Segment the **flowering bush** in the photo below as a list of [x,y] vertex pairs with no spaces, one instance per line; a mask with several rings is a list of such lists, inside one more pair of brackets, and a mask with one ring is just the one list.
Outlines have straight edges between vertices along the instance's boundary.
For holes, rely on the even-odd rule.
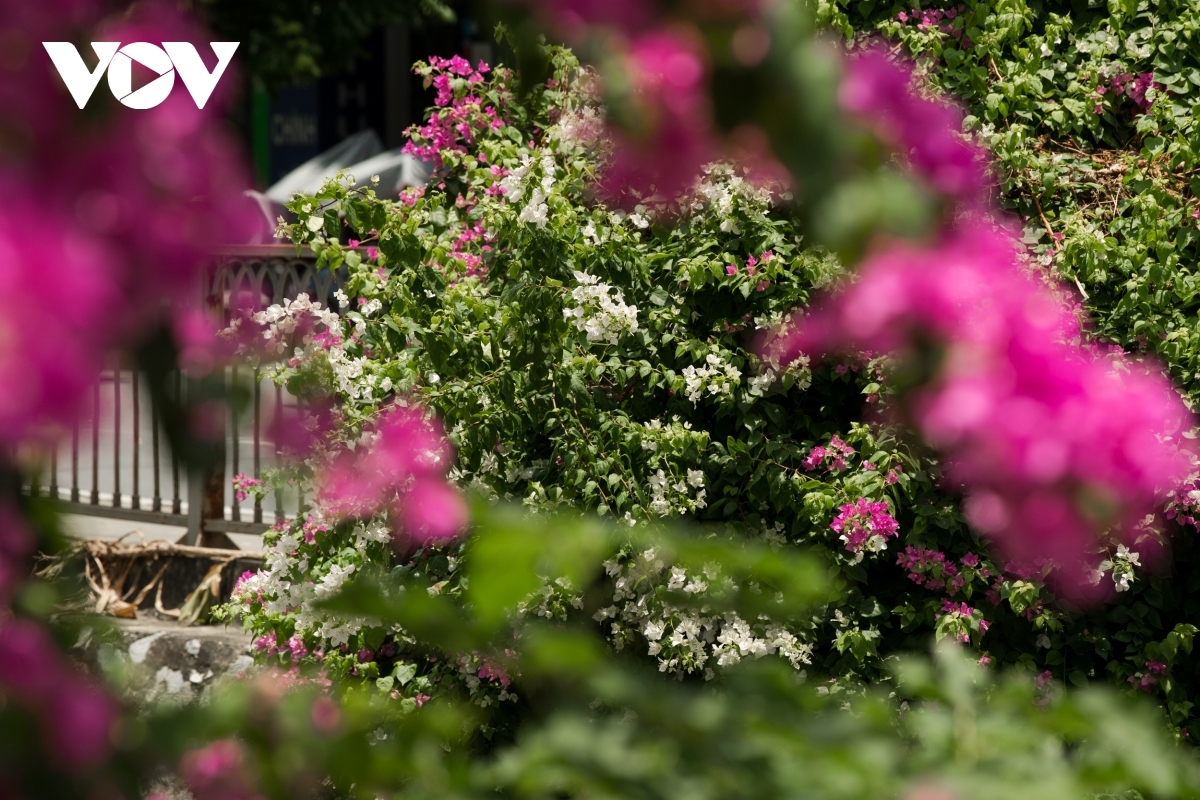
[[[738,538],[680,535],[559,514],[524,516],[515,508],[481,506],[476,516],[473,544],[462,553],[463,596],[442,593],[432,578],[409,573],[402,579],[360,583],[331,605],[346,610],[370,607],[386,625],[416,633],[424,661],[451,652],[489,653],[472,664],[469,677],[528,699],[511,707],[468,705],[449,696],[408,702],[408,710],[378,725],[381,702],[344,686],[340,705],[304,686],[281,700],[264,702],[251,719],[277,715],[310,732],[290,738],[310,758],[287,762],[261,728],[248,726],[244,751],[232,754],[221,741],[184,764],[229,764],[233,776],[249,761],[266,777],[290,762],[283,786],[301,787],[313,775],[330,774],[337,788],[350,784],[365,797],[456,787],[461,797],[493,797],[498,789],[518,798],[617,792],[654,798],[677,796],[680,786],[729,787],[734,796],[862,799],[883,797],[1002,798],[1023,795],[1049,800],[1139,789],[1157,797],[1192,797],[1200,786],[1200,774],[1143,706],[1100,689],[1067,691],[1048,674],[998,676],[946,643],[931,660],[912,656],[892,663],[897,691],[840,692],[836,685],[795,680],[796,644],[783,635],[763,641],[737,623],[727,624],[713,650],[724,677],[719,692],[702,682],[664,680],[652,662],[616,657],[590,617],[606,595],[614,571],[626,588],[672,563],[664,595],[689,615],[753,620],[764,613],[789,621],[804,619],[815,602],[833,599],[824,569],[805,555]],[[558,615],[517,613],[548,574],[557,575],[581,598]],[[987,629],[975,610],[961,602],[943,610],[948,635],[966,640]],[[485,746],[462,740],[462,729],[477,726],[495,733]],[[691,626],[674,632],[695,653],[706,647]],[[382,682],[390,687],[416,680],[407,667]],[[664,631],[650,621],[647,635],[655,646],[666,646]],[[1144,665],[1148,686],[1162,674],[1158,662]],[[651,554],[631,563],[622,556],[632,543],[634,552]],[[706,580],[723,584],[715,593],[698,586]]]
[[[433,186],[391,201],[336,181],[316,197],[294,202],[300,221],[288,230],[331,267],[345,264],[352,272],[323,342],[293,350],[278,379],[338,398],[344,416],[335,437],[354,442],[391,395],[419,398],[440,412],[457,452],[452,479],[493,499],[516,498],[536,511],[570,503],[591,507],[632,524],[709,509],[717,486],[721,519],[744,511],[726,488],[749,478],[736,452],[738,427],[782,420],[785,392],[810,386],[811,374],[802,365],[772,366],[749,352],[747,336],[802,300],[815,280],[827,282],[839,268],[828,254],[801,253],[769,186],[755,186],[728,164],[714,162],[684,196],[623,211],[592,203],[587,193],[607,150],[591,76],[560,50],[552,79],[522,104],[514,98],[509,70],[451,60],[417,68],[438,90],[438,105],[414,135],[412,149],[440,147]],[[361,515],[344,524],[319,490],[317,509],[278,538],[269,570],[241,585],[235,606],[270,650],[294,665],[299,639],[305,659],[321,658],[326,668],[379,680],[400,701],[461,688],[484,704],[517,699],[477,660],[413,664],[409,637],[374,625],[316,622],[295,598],[316,597],[330,577],[400,565],[436,577],[440,592],[459,593],[459,545],[393,550],[389,520]],[[653,599],[653,586],[705,591],[719,573],[685,576],[653,555],[628,550],[610,565],[614,602],[600,613],[617,644],[657,655],[664,669],[713,675],[711,668],[749,656],[785,651],[797,666],[810,661],[811,646],[777,624],[701,614]],[[526,613],[555,616],[578,601],[573,587],[550,581]],[[324,221],[337,205],[354,222],[367,255],[330,237]],[[809,449],[801,437],[822,435],[806,426],[777,455],[798,465]],[[255,318],[268,342],[290,308],[280,307]],[[443,123],[482,108],[488,111],[486,125]],[[854,398],[857,390],[839,374],[827,391]],[[783,530],[773,519],[753,522],[754,535]],[[828,516],[811,533],[837,541]],[[402,684],[393,679],[411,667],[416,677]],[[855,487],[844,503],[871,491]]]
[[[751,334],[778,324],[840,273],[836,258],[815,248],[797,248],[776,208],[789,189],[755,185],[731,163],[712,163],[686,192],[651,196],[625,213],[599,204],[587,190],[626,143],[605,135],[593,77],[559,54],[548,82],[517,102],[508,71],[454,62],[418,68],[439,91],[439,105],[413,139],[441,164],[432,186],[389,203],[369,190],[333,183],[315,198],[295,201],[302,221],[288,232],[329,264],[352,270],[342,311],[360,328],[360,344],[324,389],[352,402],[346,412],[350,438],[390,390],[417,395],[442,413],[459,456],[452,478],[493,498],[522,498],[532,509],[583,504],[632,523],[681,513],[719,522],[771,541],[818,543],[833,556],[857,593],[849,607],[819,611],[808,631],[788,631],[803,662],[848,679],[880,677],[881,654],[919,642],[923,630],[962,638],[961,619],[989,658],[1055,667],[1066,663],[1049,638],[1096,637],[1054,598],[1048,580],[1075,597],[1125,594],[1135,581],[1134,562],[1161,547],[1138,527],[1157,491],[1180,475],[1180,455],[1148,445],[1159,461],[1122,462],[1120,435],[1167,425],[1177,438],[1186,417],[1162,382],[1138,373],[1106,378],[1127,363],[1071,350],[1083,341],[1073,314],[1059,316],[1058,387],[1116,380],[1125,399],[1090,418],[1111,433],[1080,436],[1078,457],[1079,473],[1064,473],[1038,430],[1068,430],[1052,420],[1030,424],[1027,461],[996,462],[988,455],[1007,433],[982,412],[973,433],[937,410],[961,409],[960,397],[983,388],[970,373],[914,405],[918,430],[952,453],[941,467],[891,424],[853,422],[858,397],[877,404],[896,392],[891,360],[870,353],[895,349],[905,328],[892,313],[866,314],[881,336],[854,342],[861,352],[815,372],[805,355],[774,346],[755,351]],[[916,96],[901,72],[889,91],[852,69],[841,92],[847,109],[871,120],[885,139],[903,140],[914,170],[966,209],[985,209],[987,177],[982,154],[953,131],[957,118],[944,104]],[[653,599],[652,586],[671,582],[669,565],[648,571],[631,551],[612,567],[616,601],[598,617],[621,646],[636,646],[670,671],[709,674],[742,621],[692,619]],[[996,266],[947,278],[921,268],[929,259],[896,251],[866,264],[910,264],[914,299],[944,306],[915,309],[913,319],[942,332],[956,307],[953,292],[979,281],[979,297],[1013,299],[991,329],[1013,335],[1029,302],[1060,304],[1055,288],[1026,274],[1002,233],[977,226],[957,232],[942,263],[964,270],[968,259],[953,257],[953,241],[990,244]],[[968,530],[953,498],[934,487],[943,470],[957,483],[977,486],[967,509],[977,530],[1001,535],[1002,554],[942,580],[907,581],[894,561],[879,556],[891,538],[941,556],[977,559],[982,545]],[[1033,480],[1115,488],[1124,540],[1096,554],[1093,522],[1063,526],[1075,506],[1040,505],[1020,477],[1026,462]],[[1190,648],[1190,625],[1172,623],[1132,644],[1127,662],[1101,659],[1069,673],[1079,683],[1108,671],[1123,680],[1148,656]],[[457,553],[434,550],[402,555],[417,569],[434,568],[444,591],[455,591]],[[527,612],[554,615],[574,601],[573,588],[551,582]],[[330,237],[338,207],[370,250],[350,249]],[[251,616],[252,626],[283,641],[296,635],[293,618]],[[765,627],[747,634],[743,655],[778,647],[750,643],[782,641]],[[320,355],[283,372],[299,384],[320,373]],[[485,123],[446,127],[443,121],[490,108]],[[378,317],[355,316],[354,303],[381,305]],[[349,652],[375,651],[362,641],[340,643]],[[1015,518],[1005,497],[1029,503]],[[295,552],[291,570],[319,554]],[[329,642],[312,641],[305,652],[327,652]],[[986,602],[979,609],[965,603],[977,590]]]
[[[949,497],[936,489],[931,457],[903,442],[892,425],[853,423],[855,409],[887,393],[888,360],[866,354],[814,372],[802,355],[755,348],[756,339],[841,273],[834,256],[797,245],[799,230],[781,213],[782,188],[754,185],[730,163],[713,163],[685,194],[620,211],[599,204],[587,193],[610,145],[599,133],[604,111],[590,91],[594,79],[565,52],[555,54],[553,76],[521,103],[509,87],[510,72],[453,61],[417,70],[438,87],[440,104],[413,138],[422,147],[442,134],[441,165],[430,188],[391,200],[335,180],[318,195],[292,203],[301,220],[287,231],[330,267],[346,265],[351,274],[327,338],[279,366],[279,380],[339,399],[343,418],[334,437],[355,443],[391,396],[418,397],[440,413],[458,454],[450,478],[490,499],[519,499],[535,511],[571,503],[635,524],[683,514],[717,522],[777,545],[803,543],[824,548],[856,588],[848,607],[821,609],[804,628],[689,612],[659,597],[660,587],[704,594],[719,582],[719,573],[683,574],[658,557],[628,549],[608,567],[614,600],[596,614],[616,645],[652,656],[665,671],[706,675],[741,658],[783,652],[797,668],[811,663],[842,677],[879,677],[881,651],[919,641],[918,618],[934,631],[946,602],[971,595],[973,584],[913,587],[884,554],[892,540],[980,551]],[[445,594],[459,593],[460,545],[391,548],[393,524],[381,516],[340,523],[330,509],[320,506],[279,535],[268,571],[244,584],[233,606],[269,650],[291,667],[316,660],[333,673],[377,680],[400,702],[459,688],[483,704],[517,699],[473,662],[412,662],[410,637],[365,621],[312,616],[308,600],[353,573],[395,567],[429,575]],[[1061,626],[1061,613],[1045,605],[1026,613],[1041,594],[1042,567],[988,565],[989,619],[1027,630]],[[576,588],[552,580],[524,606],[527,614],[557,617],[579,602]],[[487,125],[443,128],[447,113],[491,107]],[[341,244],[326,221],[341,212],[355,228],[360,247]],[[265,312],[260,323],[275,325],[281,309]],[[421,681],[395,682],[410,670]]]

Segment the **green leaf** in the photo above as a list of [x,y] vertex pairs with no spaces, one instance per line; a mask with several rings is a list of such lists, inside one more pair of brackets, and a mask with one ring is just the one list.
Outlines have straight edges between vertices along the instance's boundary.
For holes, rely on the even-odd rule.
[[415,664],[398,663],[392,673],[396,681],[402,686],[407,685],[416,675],[417,668]]

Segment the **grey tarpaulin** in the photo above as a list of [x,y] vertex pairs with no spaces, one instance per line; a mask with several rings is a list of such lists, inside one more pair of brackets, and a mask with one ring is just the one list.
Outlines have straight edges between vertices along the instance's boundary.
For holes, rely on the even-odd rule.
[[374,188],[380,197],[391,199],[396,197],[404,188],[425,184],[431,172],[431,165],[411,155],[402,153],[400,148],[383,152],[379,138],[371,129],[350,137],[291,171],[278,182],[263,192],[249,191],[245,193],[265,221],[262,231],[256,238],[257,242],[270,241],[278,216],[289,216],[283,206],[296,194],[314,194],[330,178],[343,169],[353,176],[358,185],[366,185],[372,176],[380,176],[380,183]]

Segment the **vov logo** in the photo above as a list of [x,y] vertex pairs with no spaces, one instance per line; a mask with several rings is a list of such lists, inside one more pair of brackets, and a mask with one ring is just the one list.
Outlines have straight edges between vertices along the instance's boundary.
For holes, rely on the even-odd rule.
[[[74,44],[67,42],[42,42],[77,106],[83,110],[107,69],[109,90],[122,104],[132,109],[150,109],[162,103],[172,91],[177,72],[199,109],[203,109],[238,47],[239,42],[211,42],[211,47],[219,60],[211,73],[204,64],[194,46],[187,42],[162,42],[162,46],[144,42],[132,42],[122,46],[120,42],[91,42],[99,62],[93,71],[89,69]],[[135,61],[160,76],[134,91],[132,87],[132,66]]]

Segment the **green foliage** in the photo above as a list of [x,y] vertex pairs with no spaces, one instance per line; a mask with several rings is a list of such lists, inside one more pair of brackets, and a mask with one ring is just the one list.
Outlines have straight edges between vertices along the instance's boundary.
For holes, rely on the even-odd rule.
[[[896,694],[873,690],[851,695],[805,681],[782,659],[768,658],[730,668],[718,692],[701,682],[672,680],[647,659],[614,654],[589,615],[595,605],[586,605],[564,620],[551,621],[519,615],[519,600],[547,574],[571,575],[585,596],[598,599],[606,579],[604,564],[628,544],[630,532],[592,518],[542,514],[531,519],[517,508],[481,504],[475,510],[475,534],[462,559],[471,585],[468,600],[433,593],[427,579],[357,581],[326,605],[345,613],[369,613],[418,634],[427,659],[464,649],[489,654],[491,664],[526,701],[505,732],[481,750],[463,731],[498,726],[502,710],[461,704],[448,698],[414,709],[380,702],[358,686],[342,684],[334,691],[342,706],[331,714],[328,698],[303,686],[285,697],[271,696],[270,681],[248,682],[216,695],[210,711],[168,710],[149,720],[147,731],[180,731],[180,717],[192,719],[192,735],[240,737],[270,797],[288,797],[328,776],[346,796],[571,798],[662,797],[859,799],[901,797],[1058,800],[1135,790],[1156,798],[1195,797],[1200,789],[1200,772],[1189,751],[1169,742],[1150,703],[1119,698],[1109,689],[1070,690],[1016,673],[995,674],[947,643],[930,658],[910,657],[891,664],[899,679]],[[772,589],[771,614],[802,616],[830,595],[822,567],[809,555],[733,539],[643,528],[634,533],[640,544],[688,565],[718,561],[739,586],[750,579]],[[763,593],[734,592],[726,606],[748,617],[764,609]]]

